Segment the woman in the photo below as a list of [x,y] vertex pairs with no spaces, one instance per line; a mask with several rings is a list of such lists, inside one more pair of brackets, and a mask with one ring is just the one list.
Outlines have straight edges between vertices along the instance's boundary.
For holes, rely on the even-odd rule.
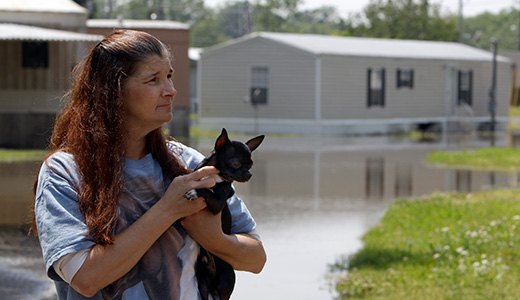
[[232,235],[222,233],[219,215],[214,215],[206,210],[203,197],[190,201],[183,196],[193,188],[211,188],[215,183],[211,176],[219,172],[212,166],[189,173],[203,157],[200,153],[177,142],[167,142],[161,128],[162,124],[172,119],[172,102],[176,94],[172,81],[173,71],[170,64],[170,54],[161,42],[147,33],[129,30],[119,30],[108,36],[91,50],[80,69],[69,96],[69,101],[58,117],[51,140],[51,153],[42,166],[36,187],[34,231],[38,234],[48,274],[55,282],[59,299],[156,299],[199,299],[194,271],[199,244],[227,262],[235,269],[259,273],[267,259],[261,241],[255,231],[255,223],[242,201],[235,197],[228,200],[233,217]]

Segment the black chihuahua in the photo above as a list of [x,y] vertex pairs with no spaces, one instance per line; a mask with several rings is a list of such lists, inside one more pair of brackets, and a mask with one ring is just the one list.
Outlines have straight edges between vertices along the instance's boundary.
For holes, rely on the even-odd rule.
[[[252,176],[249,171],[253,164],[251,157],[251,152],[255,150],[263,141],[264,135],[258,136],[251,139],[245,143],[229,140],[226,129],[222,129],[222,132],[216,141],[214,150],[194,169],[196,170],[205,166],[215,166],[220,172],[218,175],[220,179],[214,187],[210,189],[195,189],[186,193],[186,198],[191,199],[195,199],[199,197],[204,197],[207,204],[207,208],[214,214],[221,212],[222,229],[225,234],[230,234],[232,221],[230,212],[227,203],[227,199],[234,195],[234,190],[231,185],[232,181],[247,182]],[[203,300],[207,300],[210,294],[220,300],[225,300],[229,299],[233,290],[235,282],[235,274],[233,269],[230,265],[201,247],[196,266],[196,274],[198,282],[199,291]]]

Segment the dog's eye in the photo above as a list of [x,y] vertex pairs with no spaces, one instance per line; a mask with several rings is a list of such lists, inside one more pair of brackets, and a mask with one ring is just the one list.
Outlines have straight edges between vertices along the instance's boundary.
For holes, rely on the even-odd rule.
[[235,161],[231,163],[231,167],[235,169],[238,169],[242,167],[242,164],[240,162],[236,161]]

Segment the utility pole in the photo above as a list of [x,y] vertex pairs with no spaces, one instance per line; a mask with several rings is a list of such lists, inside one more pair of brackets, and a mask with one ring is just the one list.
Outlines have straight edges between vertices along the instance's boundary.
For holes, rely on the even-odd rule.
[[243,13],[244,25],[243,23],[244,29],[244,35],[248,35],[251,31],[250,20],[250,6],[248,0],[245,0],[244,3],[244,8]]
[[520,52],[520,1],[518,1],[519,5],[518,14],[519,12],[519,22],[517,30],[518,32],[517,31],[518,37],[518,49]]
[[243,1],[245,2],[236,2],[237,18],[237,36],[240,37],[249,34],[251,30],[250,25],[250,19],[249,4],[248,0]]
[[491,135],[491,146],[495,146],[495,126],[496,122],[495,118],[496,110],[496,92],[497,70],[497,41],[492,39],[492,49],[493,53],[492,66],[492,80],[491,87],[489,93],[490,98],[489,105],[489,111],[491,115],[490,127]]
[[459,42],[462,43],[464,38],[463,35],[464,35],[463,16],[463,0],[459,0],[459,11],[458,22],[459,38]]

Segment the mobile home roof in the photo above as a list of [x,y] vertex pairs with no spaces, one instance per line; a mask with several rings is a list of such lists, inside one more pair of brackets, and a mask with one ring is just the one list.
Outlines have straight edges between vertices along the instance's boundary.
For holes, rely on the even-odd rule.
[[34,12],[59,13],[73,13],[86,14],[88,10],[71,0],[0,0],[0,11],[17,12]]
[[143,28],[166,29],[185,30],[189,29],[189,25],[181,22],[165,20],[141,20],[119,19],[88,19],[87,22],[87,27],[94,28]]
[[[354,37],[333,36],[310,34],[277,33],[267,32],[257,32],[249,35],[243,38],[232,41],[230,44],[239,43],[245,40],[257,38],[269,40],[296,48],[315,55],[335,55],[346,56],[377,57],[442,60],[451,60],[492,61],[492,53],[487,51],[459,43],[435,41],[407,40]],[[508,58],[499,56],[497,60],[505,62],[510,62]],[[215,50],[221,47],[215,46]],[[224,46],[227,44],[220,44]]]
[[89,34],[67,31],[44,28],[40,27],[5,23],[0,23],[0,41],[76,41],[101,41],[104,36]]

